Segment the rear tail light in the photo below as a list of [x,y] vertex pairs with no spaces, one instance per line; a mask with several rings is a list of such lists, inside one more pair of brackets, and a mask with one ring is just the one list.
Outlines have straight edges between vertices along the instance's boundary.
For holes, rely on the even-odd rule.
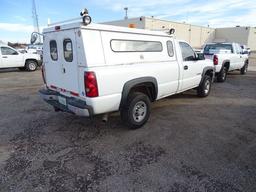
[[43,63],[41,70],[42,74],[42,76],[44,84],[46,84],[45,73],[45,68]]
[[96,76],[94,72],[85,72],[84,77],[84,83],[86,95],[88,97],[97,97],[98,95],[98,89]]
[[214,65],[218,65],[218,56],[216,55],[213,56],[213,61]]

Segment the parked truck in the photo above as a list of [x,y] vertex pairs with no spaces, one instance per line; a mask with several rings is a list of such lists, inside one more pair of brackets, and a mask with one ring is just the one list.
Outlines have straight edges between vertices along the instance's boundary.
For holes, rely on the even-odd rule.
[[242,74],[246,74],[248,67],[248,52],[243,52],[243,51],[238,43],[209,43],[204,46],[203,52],[205,56],[205,58],[210,59],[212,59],[215,67],[216,76],[218,82],[223,82],[226,80],[227,74],[229,71],[240,70],[241,75]]
[[205,97],[209,95],[214,75],[214,67],[212,61],[204,59],[203,54],[196,54],[188,43],[184,41],[175,39],[172,35],[161,32],[112,26],[97,24],[88,24],[84,18],[82,22],[59,25],[57,25],[44,29],[43,33],[44,37],[43,56],[44,60],[43,71],[45,83],[45,87],[39,91],[41,96],[46,102],[54,107],[55,111],[62,111],[67,112],[81,116],[89,117],[99,114],[107,114],[111,112],[120,111],[122,120],[131,128],[138,128],[144,125],[147,121],[150,115],[150,103],[174,94],[180,93],[190,89],[196,89],[198,96]]
[[22,53],[18,51],[13,48],[6,45],[0,45],[0,69],[3,68],[19,68],[20,70],[35,71],[40,65],[41,67],[42,61],[40,55],[35,54],[23,53]]

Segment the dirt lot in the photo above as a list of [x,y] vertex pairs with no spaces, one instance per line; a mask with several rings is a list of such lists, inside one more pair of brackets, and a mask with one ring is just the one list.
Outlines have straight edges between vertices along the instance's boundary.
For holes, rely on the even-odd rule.
[[211,94],[208,98],[201,99],[196,97],[193,91],[170,97],[161,101],[154,103],[151,117],[148,123],[142,129],[131,131],[122,125],[118,115],[111,117],[108,123],[103,124],[98,117],[92,121],[63,113],[56,113],[45,103],[39,97],[37,92],[41,84],[41,72],[21,72],[14,70],[5,70],[0,72],[0,191],[36,192],[43,191],[151,191],[162,191],[183,192],[187,191],[210,192],[256,192],[256,71],[251,71],[243,77],[237,72],[230,73],[226,82],[214,84]]

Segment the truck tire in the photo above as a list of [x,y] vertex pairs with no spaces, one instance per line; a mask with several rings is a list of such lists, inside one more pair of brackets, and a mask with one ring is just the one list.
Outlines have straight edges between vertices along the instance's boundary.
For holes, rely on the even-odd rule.
[[26,65],[25,66],[27,71],[36,71],[38,66],[37,64],[38,63],[32,60],[28,60],[27,62],[26,60]]
[[138,92],[133,92],[135,93],[131,93],[125,106],[120,110],[122,121],[124,121],[127,126],[132,129],[136,129],[141,127],[148,121],[150,114],[151,109],[150,106],[150,101],[148,96],[142,93]]
[[203,78],[202,82],[200,84],[197,89],[197,95],[200,97],[207,97],[209,94],[211,89],[212,81],[211,77],[207,75],[206,74]]
[[244,66],[240,69],[240,74],[244,75],[245,74],[247,73],[248,69],[248,62],[246,62]]
[[227,71],[228,71],[226,66],[223,66],[223,67],[219,73],[218,73],[217,77],[217,81],[220,82],[225,82],[227,75]]

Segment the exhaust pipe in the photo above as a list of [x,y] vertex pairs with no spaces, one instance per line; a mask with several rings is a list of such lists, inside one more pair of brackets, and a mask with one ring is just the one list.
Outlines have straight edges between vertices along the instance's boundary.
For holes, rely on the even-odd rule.
[[109,114],[107,113],[105,113],[102,118],[102,122],[106,123],[108,120]]

